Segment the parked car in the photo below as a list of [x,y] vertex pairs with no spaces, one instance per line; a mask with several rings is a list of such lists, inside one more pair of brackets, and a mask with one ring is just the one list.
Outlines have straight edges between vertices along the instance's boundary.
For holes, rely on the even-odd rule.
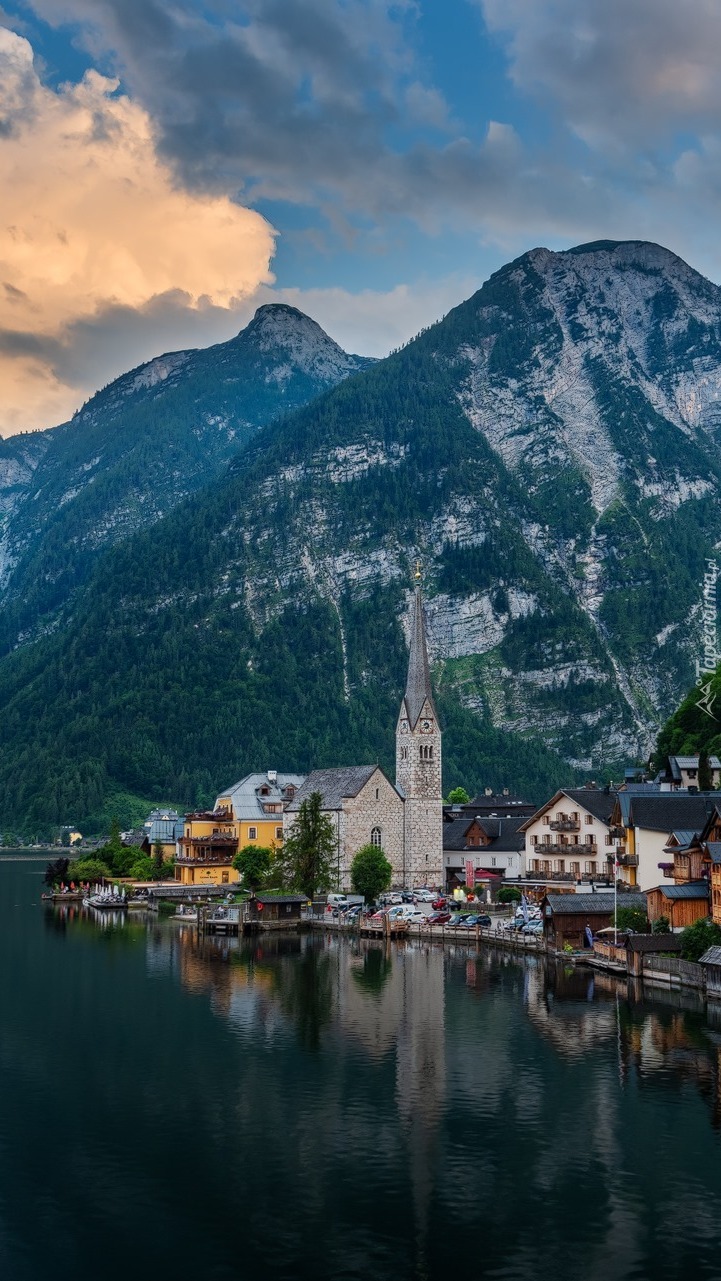
[[413,895],[414,901],[419,903],[424,902],[433,903],[435,896],[430,890],[424,888],[420,889],[413,890]]
[[446,924],[452,920],[451,915],[449,911],[445,910],[438,910],[430,914],[427,919],[429,924]]
[[408,890],[403,890],[401,893],[401,898],[403,903],[412,903],[414,896],[412,891]]
[[407,909],[399,918],[412,924],[421,925],[426,925],[428,922],[428,915],[419,909],[411,911]]
[[439,896],[432,901],[432,908],[435,910],[445,910],[448,906],[446,898],[442,896]]
[[534,920],[525,925],[522,932],[525,934],[532,934],[539,935],[543,933],[543,924],[542,920]]

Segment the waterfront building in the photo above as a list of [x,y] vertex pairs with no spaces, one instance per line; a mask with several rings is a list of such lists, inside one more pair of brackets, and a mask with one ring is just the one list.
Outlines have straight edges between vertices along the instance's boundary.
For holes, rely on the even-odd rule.
[[472,855],[476,872],[488,873],[500,878],[517,879],[521,876],[524,845],[524,834],[519,830],[523,822],[523,814],[507,818],[491,818],[478,815],[470,818],[467,813],[457,816],[451,807],[444,807],[443,842],[445,885],[449,890],[465,883],[465,865],[468,857]]
[[589,946],[586,934],[587,926],[593,934],[613,924],[616,901],[619,907],[640,909],[643,913],[647,911],[646,895],[627,891],[618,896],[613,892],[598,893],[547,893],[542,900],[542,913],[545,941],[560,951],[567,943],[575,949],[581,949]]
[[619,839],[618,850],[621,866],[621,876],[645,891],[659,885],[659,871],[664,872],[670,861],[666,852],[672,832],[679,831],[701,833],[718,797],[717,793],[694,793],[675,791],[662,791],[647,785],[635,785],[618,792],[611,819],[611,831]]
[[709,885],[705,879],[699,881],[665,885],[660,885],[648,892],[648,917],[652,924],[661,917],[667,918],[673,931],[680,930],[709,915]]
[[525,875],[528,880],[568,883],[608,881],[613,878],[616,855],[616,839],[611,832],[611,818],[617,795],[609,790],[589,786],[581,789],[562,789],[520,825],[519,831],[525,834]]
[[166,807],[153,809],[145,821],[143,829],[147,843],[147,850],[152,856],[159,845],[162,849],[162,854],[164,861],[175,857],[177,840],[183,835],[183,817],[174,809]]
[[240,881],[240,875],[232,865],[236,853],[250,843],[277,850],[283,843],[283,812],[303,783],[304,775],[284,774],[271,770],[264,773],[251,773],[217,796],[213,810],[194,812],[186,815],[182,835],[177,842],[175,877],[185,885],[232,884]]

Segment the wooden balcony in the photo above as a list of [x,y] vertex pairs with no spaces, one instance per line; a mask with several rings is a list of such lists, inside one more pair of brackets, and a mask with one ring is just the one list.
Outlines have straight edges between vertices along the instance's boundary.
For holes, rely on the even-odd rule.
[[619,854],[618,861],[621,866],[628,867],[638,867],[639,861],[638,856],[624,853],[623,854]]
[[597,857],[597,844],[583,844],[568,842],[552,842],[547,844],[532,846],[529,851],[533,857],[545,858],[550,855],[579,859]]
[[580,821],[571,819],[560,819],[551,821],[549,825],[552,831],[565,832],[580,832]]

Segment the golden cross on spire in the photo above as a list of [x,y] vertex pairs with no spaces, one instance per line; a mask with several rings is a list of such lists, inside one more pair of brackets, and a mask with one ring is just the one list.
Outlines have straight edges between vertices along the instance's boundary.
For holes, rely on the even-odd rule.
[[418,558],[416,561],[415,575],[414,576],[416,581],[421,580],[422,576],[421,567],[421,563]]

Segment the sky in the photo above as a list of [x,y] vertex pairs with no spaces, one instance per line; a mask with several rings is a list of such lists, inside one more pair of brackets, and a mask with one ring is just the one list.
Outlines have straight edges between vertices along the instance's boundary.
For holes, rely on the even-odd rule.
[[721,280],[721,80],[717,68],[721,23],[719,0],[305,0],[4,0],[0,0],[0,436],[44,428],[66,420],[99,386],[161,352],[222,342],[239,331],[263,302],[289,302],[311,315],[347,350],[381,357],[463,300],[504,263],[539,244],[557,250],[597,239],[650,239],[665,245],[715,282]]

